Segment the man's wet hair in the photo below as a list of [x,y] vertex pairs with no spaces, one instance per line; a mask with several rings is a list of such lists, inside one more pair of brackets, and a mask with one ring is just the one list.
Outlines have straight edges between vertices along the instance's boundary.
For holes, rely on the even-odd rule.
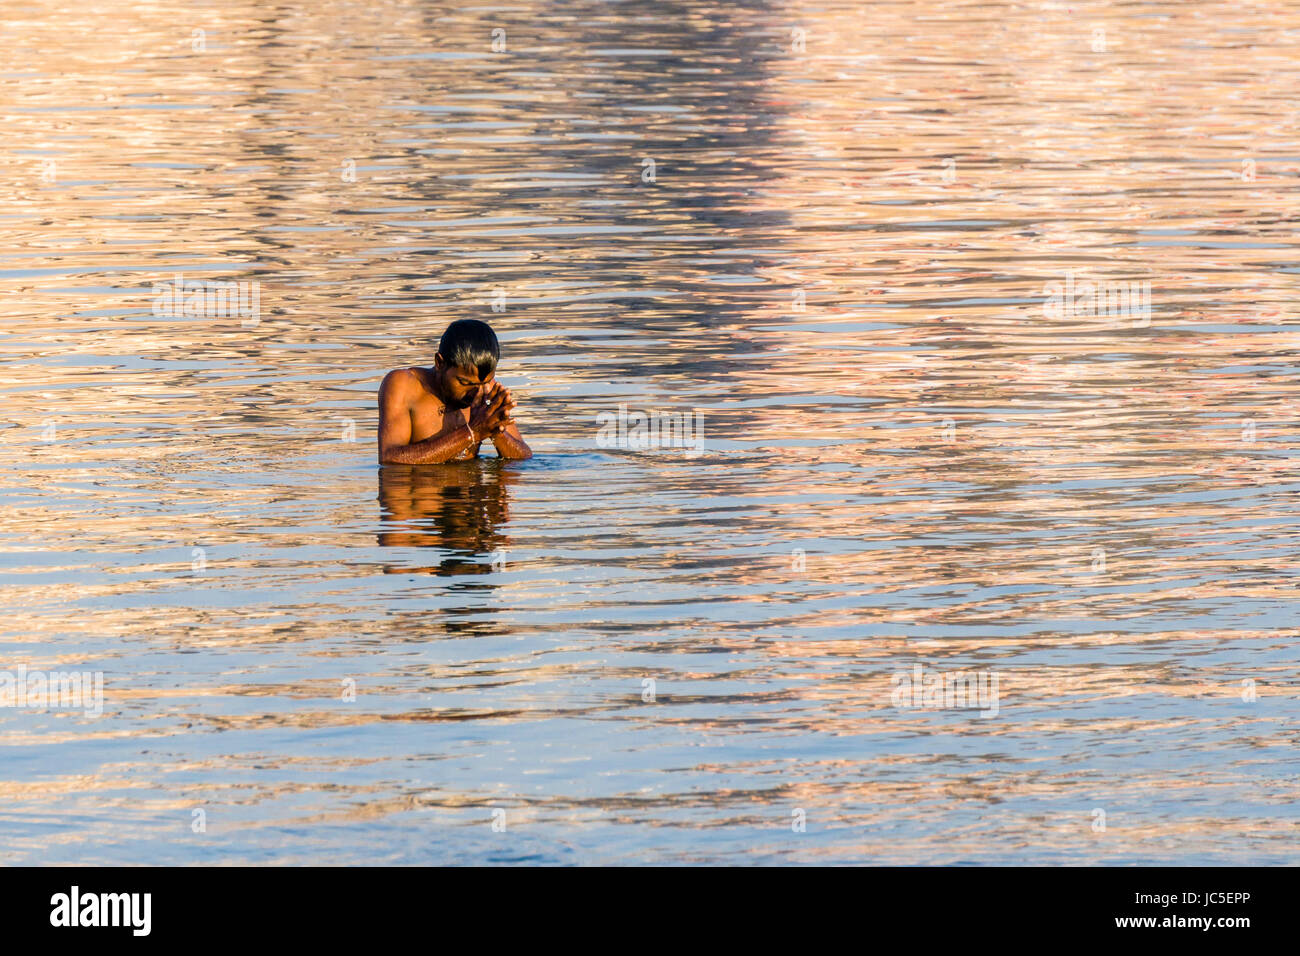
[[478,369],[480,379],[484,379],[495,370],[499,356],[499,345],[496,335],[487,323],[474,319],[461,319],[451,323],[443,333],[438,350],[447,364],[454,367],[469,367]]

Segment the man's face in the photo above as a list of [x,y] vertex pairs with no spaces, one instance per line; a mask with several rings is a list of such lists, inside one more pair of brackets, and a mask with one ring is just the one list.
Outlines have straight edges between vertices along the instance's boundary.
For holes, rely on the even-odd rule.
[[485,378],[480,378],[478,369],[471,367],[449,367],[440,354],[436,358],[435,363],[442,376],[442,388],[449,407],[457,409],[462,409],[470,406],[481,397],[494,378],[494,372],[489,372]]

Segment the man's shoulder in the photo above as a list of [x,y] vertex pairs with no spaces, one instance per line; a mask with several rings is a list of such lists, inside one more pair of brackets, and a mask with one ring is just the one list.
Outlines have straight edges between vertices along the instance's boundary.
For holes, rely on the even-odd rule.
[[392,370],[385,375],[380,386],[380,394],[396,398],[413,400],[427,393],[419,368],[413,367],[404,367]]

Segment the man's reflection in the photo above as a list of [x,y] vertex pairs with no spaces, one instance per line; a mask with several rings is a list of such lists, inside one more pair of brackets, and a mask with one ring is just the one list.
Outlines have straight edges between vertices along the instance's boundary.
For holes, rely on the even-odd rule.
[[409,573],[420,570],[442,575],[486,573],[491,571],[490,555],[507,547],[508,537],[500,531],[508,520],[508,486],[520,476],[497,459],[435,465],[387,465],[380,467],[378,496],[381,510],[381,529],[377,537],[380,546],[433,547],[451,552],[438,566],[425,568],[395,567],[384,569],[390,573]]

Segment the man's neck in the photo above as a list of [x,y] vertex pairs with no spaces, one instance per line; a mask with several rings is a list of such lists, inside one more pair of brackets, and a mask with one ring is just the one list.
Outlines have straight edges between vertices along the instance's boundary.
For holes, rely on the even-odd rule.
[[442,377],[436,367],[430,367],[421,369],[425,383],[425,386],[445,408],[449,408],[449,402],[442,389]]

